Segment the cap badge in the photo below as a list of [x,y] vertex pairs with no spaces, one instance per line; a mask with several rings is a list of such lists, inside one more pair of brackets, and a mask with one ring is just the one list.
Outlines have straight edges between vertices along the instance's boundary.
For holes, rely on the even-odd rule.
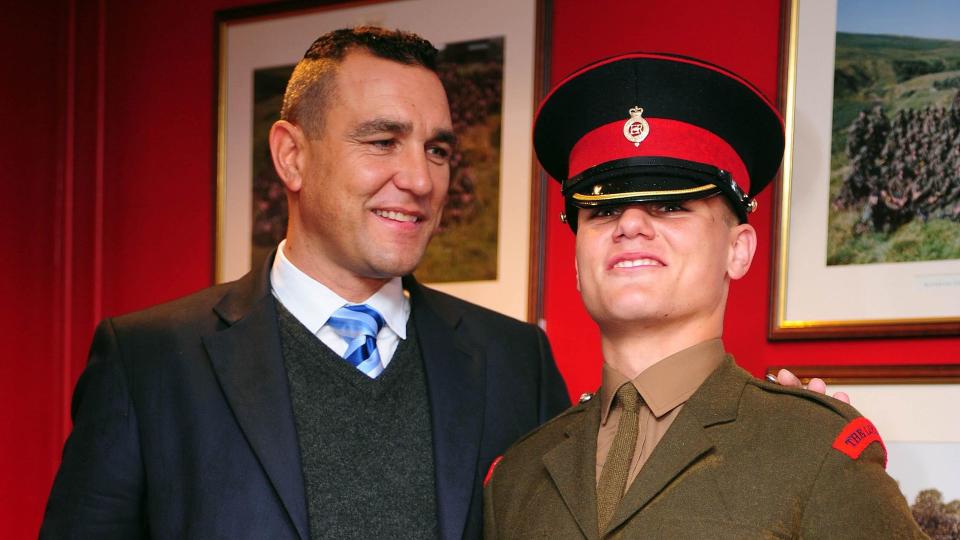
[[630,117],[623,126],[623,133],[625,138],[637,147],[649,135],[649,124],[642,116],[644,109],[636,106],[629,110]]

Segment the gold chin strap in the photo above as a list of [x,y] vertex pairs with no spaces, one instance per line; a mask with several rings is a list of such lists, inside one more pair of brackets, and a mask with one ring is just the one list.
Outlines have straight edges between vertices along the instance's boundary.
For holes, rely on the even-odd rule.
[[573,194],[572,199],[580,201],[600,201],[613,200],[640,197],[683,195],[701,192],[717,188],[717,186],[711,183],[691,188],[668,190],[644,191],[623,192],[606,194],[583,194],[577,193]]

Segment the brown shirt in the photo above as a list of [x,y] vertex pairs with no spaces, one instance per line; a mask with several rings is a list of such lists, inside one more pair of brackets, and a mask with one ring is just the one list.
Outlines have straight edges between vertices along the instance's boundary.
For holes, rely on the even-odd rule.
[[[669,356],[648,368],[631,381],[643,399],[638,415],[639,431],[626,486],[631,484],[688,399],[722,363],[726,355],[721,339],[716,338],[693,346]],[[617,431],[621,410],[619,405],[610,408],[616,392],[629,379],[605,362],[603,369],[600,393],[601,405],[601,423],[598,433],[596,463],[596,478],[598,482],[604,464]]]

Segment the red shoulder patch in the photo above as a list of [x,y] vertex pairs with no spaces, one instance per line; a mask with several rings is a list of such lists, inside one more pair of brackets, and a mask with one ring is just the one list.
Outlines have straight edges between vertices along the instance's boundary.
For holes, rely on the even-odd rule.
[[491,464],[489,468],[483,481],[483,487],[486,487],[492,477],[495,467],[502,461],[503,457],[502,455],[496,458]]
[[873,424],[866,417],[859,417],[849,422],[843,429],[834,441],[832,447],[837,450],[843,453],[852,459],[856,460],[871,443],[878,442],[884,450],[884,467],[886,467],[886,449],[881,437]]

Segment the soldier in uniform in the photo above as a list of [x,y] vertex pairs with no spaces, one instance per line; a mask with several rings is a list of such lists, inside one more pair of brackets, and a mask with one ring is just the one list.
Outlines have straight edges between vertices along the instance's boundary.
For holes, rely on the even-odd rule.
[[545,170],[562,183],[567,221],[575,233],[578,286],[586,308],[601,330],[604,361],[601,390],[516,443],[489,471],[485,488],[485,538],[924,538],[895,482],[885,473],[885,446],[873,425],[850,406],[827,396],[755,380],[725,352],[721,336],[729,282],[747,274],[758,239],[746,216],[756,208],[755,197],[778,170],[784,148],[783,124],[773,106],[749,82],[715,65],[685,57],[639,52],[597,62],[573,74],[552,91],[539,110],[534,129],[535,149]]

